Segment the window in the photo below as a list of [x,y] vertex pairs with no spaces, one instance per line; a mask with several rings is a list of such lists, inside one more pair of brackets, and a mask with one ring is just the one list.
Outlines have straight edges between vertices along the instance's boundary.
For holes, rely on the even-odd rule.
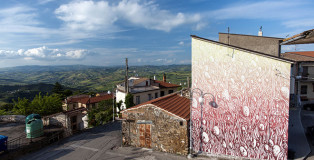
[[308,76],[308,66],[303,66],[303,71],[302,76]]
[[155,93],[155,98],[158,98],[158,92]]
[[168,93],[169,94],[173,93],[173,90],[169,90]]
[[150,94],[148,94],[148,100],[152,100],[152,95]]
[[160,93],[160,97],[164,96],[165,92],[164,94],[164,91],[161,91]]
[[148,86],[148,81],[146,81],[146,86]]
[[307,85],[301,85],[301,94],[307,94]]
[[77,107],[77,106],[74,102],[73,104],[73,108],[76,109]]
[[136,96],[136,105],[139,104],[140,104],[140,96]]

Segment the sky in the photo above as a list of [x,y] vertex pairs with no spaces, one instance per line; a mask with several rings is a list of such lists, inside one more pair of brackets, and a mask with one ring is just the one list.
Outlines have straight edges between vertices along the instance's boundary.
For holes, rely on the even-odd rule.
[[[230,27],[230,33],[256,35],[261,25],[265,36],[285,38],[314,28],[314,1],[308,0],[271,0],[267,1],[257,0],[216,0],[186,0],[182,1],[174,0],[26,0],[1,0],[0,5],[0,68],[28,65],[76,65],[115,66],[125,64],[125,58],[129,58],[129,65],[158,65],[191,64],[191,41],[190,34],[213,40],[218,40],[218,32],[226,32]],[[314,45],[292,45],[283,47],[282,51],[299,51],[314,50]]]

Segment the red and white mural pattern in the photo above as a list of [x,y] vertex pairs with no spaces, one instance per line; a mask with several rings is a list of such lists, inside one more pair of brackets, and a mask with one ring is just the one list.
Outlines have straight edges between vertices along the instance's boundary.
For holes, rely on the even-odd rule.
[[[218,154],[260,159],[287,159],[288,143],[289,96],[290,86],[290,64],[285,62],[245,52],[195,38],[192,38],[192,88],[199,88],[205,93],[210,93],[214,95],[218,108],[210,107],[209,102],[213,100],[211,95],[205,95],[205,104],[201,107],[199,102],[199,92],[193,92],[192,113],[193,127],[192,132],[194,151],[201,151],[211,154]],[[201,119],[201,109],[203,107],[203,119]],[[201,126],[203,128],[201,134]]]

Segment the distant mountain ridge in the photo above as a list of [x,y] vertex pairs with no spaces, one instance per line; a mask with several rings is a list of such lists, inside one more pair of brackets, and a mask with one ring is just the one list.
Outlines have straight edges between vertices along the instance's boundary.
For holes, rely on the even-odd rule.
[[[124,80],[125,72],[125,66],[119,66],[109,67],[97,66],[75,65],[51,66],[39,66],[35,65],[33,66],[22,66],[6,68],[0,68],[0,85],[23,85],[41,83],[53,84],[56,82],[62,83],[61,84],[72,88],[76,88],[84,90],[92,90],[99,91],[111,89],[116,84]],[[143,77],[153,78],[154,74],[160,81],[162,78],[162,74],[166,72],[168,81],[175,83],[180,83],[186,80],[186,77],[191,77],[191,65],[165,65],[161,66],[129,66],[129,75],[133,76],[137,75]]]

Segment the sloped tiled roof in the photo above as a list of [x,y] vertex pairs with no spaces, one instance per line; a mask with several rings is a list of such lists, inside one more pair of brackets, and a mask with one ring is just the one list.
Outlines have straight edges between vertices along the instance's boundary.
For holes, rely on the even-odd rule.
[[286,59],[289,59],[295,61],[300,62],[304,61],[302,62],[309,61],[307,62],[312,61],[314,61],[314,51],[306,51],[302,52],[288,52],[281,54],[281,58],[282,57]]
[[181,96],[176,93],[175,93],[162,97],[146,102],[132,107],[128,109],[121,111],[122,112],[127,112],[131,110],[138,109],[136,108],[142,107],[148,104],[150,104],[155,105],[155,106],[173,114],[182,118],[186,120],[189,120],[190,118],[190,101],[188,98],[184,97]]
[[159,83],[160,88],[170,88],[179,87],[179,85],[169,83],[161,81],[155,80],[156,83]]
[[86,96],[88,97],[84,96],[72,98],[68,98],[67,101],[68,104],[73,103],[79,103],[86,104],[97,103],[104,100],[112,99],[113,97],[113,95],[111,94],[100,94],[100,96],[92,97]]
[[144,81],[148,80],[148,78],[141,78],[137,79],[134,79],[133,85],[135,86],[136,85]]

